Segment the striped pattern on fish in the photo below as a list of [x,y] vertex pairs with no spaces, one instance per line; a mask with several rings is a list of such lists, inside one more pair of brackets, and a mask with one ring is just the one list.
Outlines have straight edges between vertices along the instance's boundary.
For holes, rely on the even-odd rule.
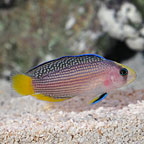
[[[49,74],[45,75],[42,76],[38,79],[33,78],[32,83],[33,81],[34,91],[37,93],[41,93],[48,96],[56,98],[69,97],[73,97],[78,95],[82,95],[89,91],[90,92],[93,88],[94,90],[99,83],[100,85],[100,79],[99,74],[101,71],[101,74],[104,73],[104,70],[107,69],[108,62],[105,62],[105,66],[104,64],[102,68],[101,66],[101,62],[103,62],[103,59],[93,56],[88,56],[86,60],[84,62],[82,61],[83,55],[81,59],[79,58],[81,57],[75,57],[75,59],[72,58],[74,57],[64,57],[60,64],[59,60],[55,65],[60,65],[61,63],[68,62],[64,59],[68,59],[72,61],[71,67],[67,66],[66,66],[61,70],[57,70],[57,69]],[[99,64],[95,63],[99,60]],[[48,62],[48,64],[50,68],[50,66]],[[47,67],[49,67],[48,66],[44,65]],[[76,63],[73,62],[77,61],[76,62]]]
[[93,54],[83,54],[85,55],[70,56],[66,56],[53,60],[43,63],[31,69],[24,74],[19,74],[12,77],[13,83],[13,88],[19,93],[23,95],[27,95],[29,94],[37,98],[42,100],[53,101],[60,101],[71,98],[76,96],[93,95],[102,94],[93,100],[95,101],[91,101],[93,104],[105,98],[108,92],[112,90],[123,86],[131,82],[136,78],[136,74],[131,68],[110,60],[108,60],[100,56]]

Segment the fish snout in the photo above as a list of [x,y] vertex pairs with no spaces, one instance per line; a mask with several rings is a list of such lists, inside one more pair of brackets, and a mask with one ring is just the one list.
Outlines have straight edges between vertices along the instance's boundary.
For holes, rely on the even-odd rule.
[[127,84],[129,84],[133,82],[136,78],[136,73],[133,69],[129,68],[126,69],[128,69],[128,73]]

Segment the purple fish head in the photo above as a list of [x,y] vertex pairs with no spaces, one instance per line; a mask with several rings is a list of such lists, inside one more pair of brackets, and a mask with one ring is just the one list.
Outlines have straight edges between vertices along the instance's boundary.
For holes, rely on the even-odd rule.
[[116,62],[110,62],[113,64],[109,65],[109,69],[107,70],[107,74],[106,74],[107,76],[105,82],[104,80],[104,84],[108,90],[110,90],[122,87],[132,82],[136,79],[136,72],[132,69],[124,65],[120,64]]

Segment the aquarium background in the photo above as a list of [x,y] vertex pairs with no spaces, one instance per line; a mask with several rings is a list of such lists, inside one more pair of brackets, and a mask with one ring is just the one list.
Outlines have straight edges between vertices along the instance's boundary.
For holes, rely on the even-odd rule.
[[144,27],[143,23],[144,19],[144,0],[133,0],[132,2],[128,0],[65,0],[57,1],[59,0],[1,0],[0,3],[0,77],[3,78],[9,79],[9,75],[14,72],[25,72],[33,66],[45,61],[66,55],[75,55],[87,53],[95,53],[106,57],[107,58],[120,62],[128,59],[134,56],[138,52],[143,52],[144,46]]

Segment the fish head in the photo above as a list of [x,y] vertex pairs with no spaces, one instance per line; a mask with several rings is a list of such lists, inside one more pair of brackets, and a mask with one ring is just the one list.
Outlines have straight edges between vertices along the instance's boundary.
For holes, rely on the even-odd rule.
[[112,63],[109,70],[108,70],[107,74],[108,76],[107,83],[104,83],[107,84],[108,82],[109,86],[108,84],[109,89],[113,89],[122,87],[123,86],[127,85],[134,81],[136,78],[136,72],[132,69],[129,67],[119,63],[112,61]]

